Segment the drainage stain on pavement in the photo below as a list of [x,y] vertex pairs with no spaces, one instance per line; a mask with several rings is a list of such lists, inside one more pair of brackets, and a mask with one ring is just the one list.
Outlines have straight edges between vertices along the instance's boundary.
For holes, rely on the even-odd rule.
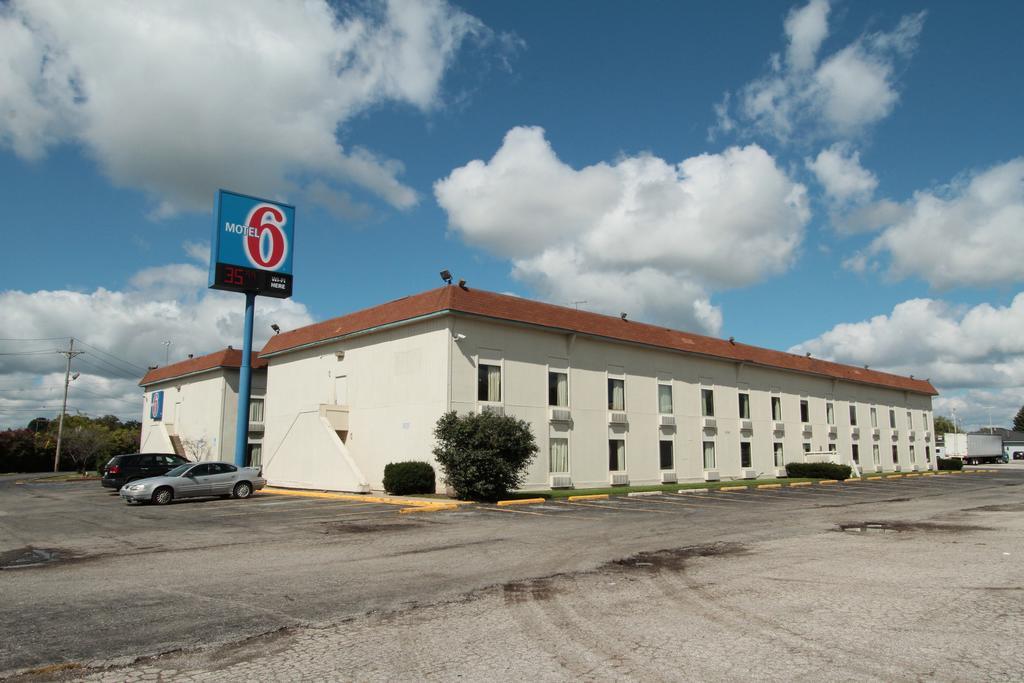
[[648,552],[642,552],[626,558],[615,560],[605,565],[604,568],[633,569],[656,571],[664,570],[679,571],[684,570],[689,559],[704,557],[716,557],[745,554],[749,551],[742,544],[734,543],[714,543]]
[[936,533],[960,533],[965,532],[995,530],[989,527],[973,525],[921,522],[879,521],[873,522],[859,522],[836,524],[835,531],[858,533],[898,533],[913,532]]
[[48,564],[76,557],[73,553],[59,549],[39,548],[29,546],[0,553],[0,570],[13,569],[21,569],[44,566]]

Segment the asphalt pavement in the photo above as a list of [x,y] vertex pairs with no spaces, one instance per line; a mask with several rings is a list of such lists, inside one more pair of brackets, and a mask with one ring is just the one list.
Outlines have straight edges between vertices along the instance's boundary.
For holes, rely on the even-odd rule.
[[1024,654],[1006,646],[1024,626],[1024,599],[1019,567],[1024,553],[1024,469],[992,467],[998,472],[866,481],[861,483],[732,493],[670,494],[509,507],[475,504],[455,511],[400,515],[395,505],[261,495],[248,501],[185,501],[165,507],[125,505],[94,482],[52,484],[0,478],[0,675],[19,678],[292,680],[305,679],[389,680],[530,677],[545,680],[584,679],[829,680],[1015,679],[1024,673]]

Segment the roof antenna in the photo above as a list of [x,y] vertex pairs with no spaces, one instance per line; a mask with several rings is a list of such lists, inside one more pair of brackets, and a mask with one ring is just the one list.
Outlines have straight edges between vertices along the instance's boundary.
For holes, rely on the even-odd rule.
[[620,314],[620,318],[624,321],[627,320],[627,313],[625,312],[621,312]]
[[728,339],[729,343],[735,345],[735,338],[734,336],[730,336]]
[[466,290],[467,290],[466,284],[466,280],[464,279],[460,279],[458,283],[458,285],[461,289]]
[[807,351],[805,355],[808,359],[809,358],[812,356],[811,352]]

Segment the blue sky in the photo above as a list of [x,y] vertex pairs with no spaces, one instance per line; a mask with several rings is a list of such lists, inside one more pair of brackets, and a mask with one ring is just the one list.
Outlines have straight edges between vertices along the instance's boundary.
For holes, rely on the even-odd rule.
[[[228,3],[174,7],[158,3],[96,6],[10,2],[0,8],[0,192],[7,223],[0,298],[12,340],[0,342],[0,353],[55,349],[53,337],[75,336],[112,355],[119,373],[100,363],[82,366],[76,409],[132,415],[138,403],[131,373],[162,360],[169,339],[172,360],[240,341],[241,295],[206,292],[204,262],[217,186],[285,200],[297,205],[294,300],[259,300],[258,336],[265,339],[272,321],[291,328],[436,286],[445,267],[474,286],[612,313],[627,310],[630,317],[932,379],[942,393],[936,412],[956,410],[966,424],[1006,423],[1024,400],[1024,297],[1016,301],[1024,275],[1024,169],[1019,122],[1023,101],[1020,3],[825,2],[461,3],[366,2],[353,6],[263,0],[247,3],[244,22]],[[0,356],[0,424],[10,425],[59,399],[60,355]]]

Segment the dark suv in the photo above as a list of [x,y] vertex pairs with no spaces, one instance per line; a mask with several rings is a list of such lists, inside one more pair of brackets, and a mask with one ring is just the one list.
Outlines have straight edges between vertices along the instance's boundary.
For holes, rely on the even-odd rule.
[[102,483],[103,487],[118,489],[129,482],[150,477],[160,476],[179,465],[189,462],[186,458],[174,454],[162,453],[139,453],[118,455],[107,462],[103,470]]

